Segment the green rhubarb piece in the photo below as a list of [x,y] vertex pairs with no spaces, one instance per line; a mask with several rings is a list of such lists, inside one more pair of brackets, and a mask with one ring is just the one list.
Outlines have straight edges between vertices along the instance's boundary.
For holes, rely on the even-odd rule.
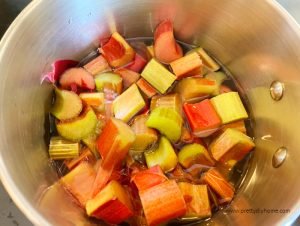
[[127,122],[135,115],[141,110],[145,107],[145,102],[136,84],[133,84],[125,91],[113,101],[113,112],[116,118],[123,120],[125,122]]
[[217,96],[211,99],[211,102],[221,119],[223,124],[229,123],[235,121],[248,118],[248,115],[246,111],[238,93],[236,92],[227,92],[229,93],[224,93]]
[[220,71],[221,72],[212,72],[205,75],[205,78],[212,80],[214,80],[215,81],[217,86],[218,86],[218,89],[217,89],[211,94],[215,96],[220,94],[220,87],[221,85],[227,78],[226,74]]
[[74,142],[70,141],[58,136],[56,136],[51,138],[49,148],[49,152],[50,158],[54,160],[67,159],[78,157],[79,155],[80,146],[78,142]]
[[141,76],[155,88],[162,94],[164,94],[171,86],[176,79],[176,76],[166,69],[163,65],[159,63],[156,59],[152,58],[148,63],[142,72]]
[[178,154],[178,160],[181,165],[186,168],[188,168],[192,166],[194,164],[200,164],[204,165],[213,166],[214,164],[214,162],[210,156],[208,152],[204,146],[200,144],[194,143],[195,144],[190,144],[186,145],[183,147],[182,148]]
[[122,77],[119,75],[115,73],[109,72],[105,73],[102,73],[96,76],[95,79],[96,87],[97,91],[103,92],[105,88],[106,89],[109,89],[114,91],[119,94],[122,92]]
[[151,113],[148,120],[147,120],[146,124],[148,127],[157,129],[171,141],[175,143],[177,141],[178,141],[181,136],[182,126],[183,120],[181,116],[175,109],[164,107],[156,107]]
[[150,152],[146,152],[144,153],[146,161],[148,168],[150,168],[156,165],[159,165],[164,172],[168,172],[172,170],[176,167],[178,160],[175,152],[171,144],[168,139],[163,136],[160,139],[159,143],[158,148]]
[[174,109],[181,115],[182,113],[182,106],[181,99],[179,94],[175,93],[176,94],[172,94],[161,96],[156,96],[152,97],[150,106],[150,110],[153,111],[155,108],[160,107],[166,107]]
[[56,127],[59,134],[63,137],[69,140],[76,141],[82,140],[83,139],[89,136],[94,133],[97,125],[97,118],[94,112],[91,107],[86,107],[86,108],[83,113],[79,116],[71,120],[64,121],[60,121],[56,123]]
[[75,93],[70,91],[58,89],[59,88],[55,88],[55,102],[53,106],[50,111],[57,119],[62,120],[70,119],[78,116],[82,110],[83,105],[81,100],[79,96]]

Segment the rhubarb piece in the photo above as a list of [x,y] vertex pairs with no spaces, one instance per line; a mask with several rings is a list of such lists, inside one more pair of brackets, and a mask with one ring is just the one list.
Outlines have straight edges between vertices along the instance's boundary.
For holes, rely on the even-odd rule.
[[178,83],[175,88],[175,92],[179,93],[183,100],[183,101],[188,102],[196,102],[205,98],[206,97],[213,95],[213,93],[215,93],[218,88],[218,87],[215,81],[209,79],[196,77],[192,77],[190,78],[185,78],[178,82]]
[[195,50],[200,57],[204,65],[211,71],[216,71],[220,69],[220,65],[218,65],[218,63],[208,55],[206,51],[202,48],[196,48]]
[[204,146],[199,144],[195,144],[190,144],[183,146],[178,154],[178,160],[181,165],[186,168],[188,168],[192,166],[194,164],[199,164],[208,166],[212,166],[215,164],[213,159],[210,156],[208,152]]
[[137,86],[134,84],[131,86],[113,101],[113,110],[115,117],[124,121],[124,122],[128,122],[132,117],[142,110],[145,106],[145,102],[139,91]]
[[154,128],[158,130],[163,134],[170,140],[175,143],[179,139],[181,135],[181,131],[183,120],[180,114],[175,110],[171,108],[163,107],[156,107],[151,113],[148,120],[147,119],[146,125],[151,128]]
[[128,152],[135,139],[135,135],[129,126],[120,120],[113,118],[111,118],[107,123],[104,128],[102,132],[98,138],[97,141],[98,150],[103,160],[98,170],[97,175],[95,182],[93,186],[93,197],[105,186],[109,179],[115,167],[119,165],[123,159],[124,159]]
[[187,143],[192,143],[194,139],[194,137],[187,127],[188,126],[183,126],[182,129],[180,140],[180,142]]
[[147,63],[147,60],[140,55],[136,53],[134,58],[133,62],[129,64],[129,65],[125,67],[130,70],[138,73],[141,72]]
[[78,142],[74,142],[66,140],[61,137],[57,137],[57,136],[51,138],[49,148],[49,152],[50,158],[54,160],[65,159],[71,159],[79,156],[79,154],[80,146]]
[[220,162],[224,163],[230,160],[234,160],[238,161],[244,158],[247,153],[249,153],[250,150],[254,148],[255,144],[253,143],[252,139],[243,133],[235,129],[228,128],[227,130],[218,137],[210,144],[209,149],[211,151],[213,158]]
[[64,121],[57,122],[56,125],[57,130],[60,135],[65,138],[72,141],[78,141],[87,137],[93,133],[94,132],[97,125],[97,118],[94,112],[90,107],[86,107],[83,111],[83,113],[77,117],[73,119]]
[[166,222],[171,219],[183,216],[186,212],[186,205],[182,194],[178,186],[174,180],[169,180],[171,181],[166,181],[162,183],[147,189],[139,192],[140,200],[141,198],[142,205],[148,225],[151,226],[160,224]]
[[58,89],[59,88],[55,88],[55,102],[50,111],[57,119],[62,120],[70,119],[78,116],[82,110],[83,107],[82,102],[78,95],[75,93],[70,91]]
[[164,94],[171,86],[176,79],[176,76],[174,75],[156,60],[153,57],[148,63],[144,69],[141,75],[144,79],[148,82],[156,89],[162,94]]
[[136,82],[136,84],[143,93],[144,93],[147,98],[152,98],[155,94],[156,96],[157,92],[145,79],[141,78]]
[[174,74],[176,75],[177,79],[177,80],[190,76],[195,75],[194,72],[196,72],[201,73],[202,63],[202,62],[198,54],[196,53],[191,53],[170,63],[171,68]]
[[224,125],[222,126],[221,130],[223,133],[226,129],[230,128],[235,129],[245,134],[247,133],[245,124],[244,120],[238,120],[240,121],[235,121]]
[[221,85],[227,78],[226,74],[222,72],[212,72],[207,74],[206,73],[205,78],[212,80],[214,80],[216,83],[218,87],[213,94],[215,96],[220,94],[220,87]]
[[69,69],[62,74],[59,81],[60,84],[63,89],[67,89],[71,88],[72,85],[75,85],[83,89],[94,90],[95,88],[95,82],[93,76],[83,68],[73,68]]
[[162,96],[154,96],[151,100],[150,110],[153,111],[155,108],[160,107],[165,107],[170,108],[176,110],[181,116],[182,112],[182,105],[181,100],[179,94],[175,93],[176,94],[170,94]]
[[184,218],[191,218],[196,217],[200,219],[202,218],[206,218],[211,216],[211,211],[208,193],[207,185],[196,185],[184,182],[179,182],[178,185],[185,200],[187,208],[186,215],[185,213]]
[[231,92],[227,93],[221,94],[211,99],[211,101],[214,107],[221,119],[223,124],[229,123],[235,121],[248,118],[248,115],[245,109],[238,93],[236,92]]
[[230,183],[226,181],[222,175],[214,168],[212,168],[205,173],[203,177],[203,181],[208,184],[211,188],[221,199],[220,198],[220,203],[227,203],[231,201],[234,195],[234,188]]
[[112,90],[119,94],[122,92],[122,78],[118,74],[110,72],[105,72],[107,73],[103,73],[96,76],[95,79],[96,87],[97,91],[102,92],[106,89]]
[[173,25],[171,21],[167,20],[162,22],[156,27],[154,35],[154,50],[155,56],[160,62],[165,63],[171,63],[171,62],[180,58],[183,56],[183,52],[181,47],[180,46],[176,41],[174,37],[173,29]]
[[175,168],[178,161],[176,154],[169,140],[164,137],[161,137],[159,143],[158,147],[150,152],[146,152],[144,153],[146,161],[148,168],[152,167],[156,165],[159,165],[164,172],[168,172]]
[[96,110],[100,112],[104,111],[105,106],[104,93],[96,92],[98,93],[94,92],[96,93],[80,93],[79,97],[80,97],[83,102],[87,105],[91,106],[92,107]]
[[94,169],[92,165],[86,162],[82,162],[76,167],[71,171],[63,177],[60,180],[63,185],[79,202],[83,208],[86,204],[91,195],[91,188],[94,182],[96,174]]
[[[84,162],[94,163],[96,160],[93,154],[89,148],[84,148],[81,152],[79,156],[74,158],[70,160],[65,160],[64,163],[70,171],[71,170],[73,169],[81,163]],[[79,144],[78,145],[79,147]]]
[[141,171],[137,173],[132,176],[131,181],[133,181],[139,191],[147,189],[159,184],[160,184],[167,180],[167,178],[162,171],[160,167],[161,166],[156,165],[146,170]]
[[112,67],[120,67],[126,65],[132,61],[134,60],[135,54],[135,53],[133,49],[118,32],[114,32],[110,38],[107,43],[104,44],[100,50],[100,51],[104,56]]
[[123,82],[123,89],[125,90],[133,84],[137,82],[139,80],[140,76],[141,75],[131,70],[124,68],[120,68],[122,69],[115,70],[115,73],[119,74],[122,78]]
[[105,71],[110,71],[111,69],[106,59],[101,55],[100,55],[85,65],[83,66],[88,72],[94,76],[95,76],[100,73],[107,72]]
[[97,196],[87,202],[86,209],[88,216],[92,216],[99,219],[103,220],[107,223],[112,224],[118,224],[132,216],[133,216],[133,211],[131,202],[128,194],[124,188],[118,182],[113,180],[100,192],[97,195]]
[[147,115],[140,115],[135,118],[133,123],[131,127],[136,136],[136,138],[133,144],[132,145],[131,149],[137,151],[143,151],[150,147],[152,145],[158,140],[158,136],[156,130],[147,127],[146,124],[148,117]]
[[184,104],[184,111],[189,123],[191,129],[194,135],[200,137],[206,137],[210,135],[216,131],[221,125],[221,120],[214,108],[209,99],[207,99],[198,103],[192,104]]
[[148,46],[147,47],[147,52],[150,59],[154,57],[154,46],[152,45]]

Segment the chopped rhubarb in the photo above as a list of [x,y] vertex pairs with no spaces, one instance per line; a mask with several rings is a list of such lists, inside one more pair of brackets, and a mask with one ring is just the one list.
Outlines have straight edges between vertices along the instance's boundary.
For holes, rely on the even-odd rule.
[[155,53],[154,55],[154,46],[152,45],[148,46],[147,47],[147,52],[150,59],[154,57]]
[[78,141],[87,137],[93,133],[94,133],[97,125],[97,118],[94,112],[90,107],[86,107],[83,111],[83,113],[74,119],[62,121],[57,122],[56,125],[57,130],[60,135],[65,138],[72,141]]
[[105,106],[104,93],[96,92],[94,93],[80,93],[79,97],[80,97],[83,102],[87,105],[91,106],[94,109],[100,112],[104,111]]
[[122,80],[121,76],[115,73],[111,72],[105,72],[107,73],[103,73],[96,76],[95,79],[96,87],[97,91],[103,92],[105,88],[113,91],[119,94],[122,92]]
[[137,84],[134,84],[131,86],[113,101],[113,110],[115,117],[124,121],[124,122],[128,122],[131,118],[142,110],[145,106],[145,102],[143,98],[136,85]]
[[52,137],[50,141],[49,148],[49,154],[50,158],[55,160],[64,159],[71,159],[79,156],[79,152],[80,146],[78,142],[74,142],[67,140],[66,140],[61,137]]
[[91,189],[95,179],[96,174],[94,169],[92,165],[86,162],[82,162],[70,172],[60,179],[61,182],[64,186],[79,202],[82,207],[85,207],[86,204],[91,195]]
[[82,110],[83,106],[81,100],[77,94],[71,91],[63,90],[56,88],[55,89],[55,102],[50,111],[52,115],[54,115],[57,119],[61,120],[65,120],[73,118],[78,116]]
[[187,118],[192,131],[195,136],[202,137],[206,137],[210,135],[216,131],[221,125],[221,120],[214,108],[209,99],[207,99],[198,103],[192,104],[184,104],[184,111]]
[[95,82],[93,76],[83,68],[71,68],[64,72],[61,76],[59,82],[62,88],[66,89],[70,89],[74,85],[83,89],[92,90],[96,89],[95,88]]
[[131,149],[135,151],[143,151],[145,150],[154,144],[158,140],[158,136],[156,130],[153,129],[146,126],[146,122],[148,118],[148,116],[146,115],[140,115],[136,117],[135,118],[131,127],[134,132],[136,136],[136,138],[133,144],[132,145]]
[[159,184],[160,184],[167,180],[167,178],[164,174],[160,167],[161,166],[156,165],[146,170],[141,171],[137,173],[132,176],[131,181],[133,181],[139,191],[147,189]]
[[136,53],[134,59],[134,61],[127,66],[125,67],[128,69],[138,73],[141,72],[147,63],[147,60],[143,57],[140,55]]
[[206,73],[205,78],[212,80],[214,80],[216,83],[218,87],[213,94],[214,95],[218,95],[222,92],[220,92],[220,88],[222,84],[227,78],[226,74],[222,72],[211,72],[207,74]]
[[88,72],[94,76],[95,76],[100,73],[107,72],[105,71],[110,71],[111,69],[106,59],[101,55],[100,55],[85,65],[83,66]]
[[136,84],[139,88],[145,95],[148,98],[152,98],[155,94],[156,96],[157,92],[156,89],[151,86],[145,79],[141,78],[136,82]]
[[170,63],[175,60],[176,60],[183,56],[183,52],[181,47],[180,46],[176,41],[174,36],[173,25],[171,21],[167,20],[162,22],[156,27],[154,35],[154,50],[155,56],[160,62],[165,63]]
[[247,154],[253,149],[255,145],[250,137],[249,137],[243,133],[235,129],[228,128],[218,137],[210,144],[209,148],[212,154],[213,158],[220,162],[224,163],[230,160],[234,160],[238,161],[244,158],[246,154]]
[[89,148],[84,148],[81,152],[79,156],[70,160],[65,160],[64,163],[67,167],[70,171],[71,170],[80,164],[80,163],[85,162],[94,163],[96,160],[93,154]]
[[172,170],[176,167],[178,161],[177,156],[171,144],[167,138],[161,136],[158,147],[155,149],[144,153],[146,161],[148,168],[152,167],[156,165],[159,165],[164,172],[168,172]]
[[196,75],[194,72],[201,72],[202,64],[202,62],[198,54],[196,53],[191,53],[170,63],[171,68],[174,74],[176,75],[177,79],[177,80],[181,79],[185,77]]
[[181,99],[179,94],[175,93],[176,94],[170,94],[162,96],[154,96],[151,100],[150,110],[153,111],[155,108],[160,107],[164,107],[171,108],[175,110],[181,115],[182,113],[182,104]]
[[141,75],[131,70],[125,68],[121,68],[117,70],[115,70],[115,73],[119,74],[122,78],[123,82],[123,89],[125,90],[133,84],[135,83],[139,80],[140,76]]
[[134,60],[135,54],[134,50],[119,33],[115,32],[114,32],[108,41],[108,42],[103,45],[100,50],[111,66],[117,68],[115,67],[120,67],[128,64]]
[[178,160],[179,162],[183,167],[188,168],[195,164],[199,164],[208,166],[212,166],[215,164],[213,159],[210,156],[208,152],[204,146],[200,144],[195,144],[197,143],[193,144],[189,144],[182,147],[178,154]]
[[191,133],[187,127],[187,126],[184,125],[182,128],[181,136],[180,138],[180,142],[185,143],[192,143],[194,141],[194,137],[192,133]]
[[164,107],[156,107],[151,113],[148,120],[147,119],[146,125],[151,128],[154,128],[158,130],[174,143],[180,139],[181,133],[183,120],[181,116],[175,109]]
[[126,190],[118,182],[113,180],[100,192],[92,199],[88,200],[86,207],[87,214],[94,217],[105,221],[110,224],[118,224],[127,219],[133,216],[133,210],[131,202],[128,194]]
[[243,133],[246,134],[247,131],[246,128],[244,120],[240,120],[236,121],[226,124],[222,126],[221,130],[223,133],[226,129],[230,128],[238,130]]
[[221,199],[220,200],[221,203],[227,203],[231,201],[234,195],[234,188],[230,183],[226,181],[222,175],[214,168],[213,168],[209,170],[204,174],[203,179],[211,188]]
[[215,90],[219,88],[218,87],[215,81],[209,79],[197,77],[191,77],[189,78],[185,78],[178,82],[178,83],[175,88],[175,91],[179,93],[184,101],[187,102],[196,102],[201,100],[211,95],[217,91]]
[[141,76],[163,95],[171,86],[176,79],[176,76],[166,69],[163,65],[159,63],[156,59],[152,58],[148,63],[144,69],[141,74]]
[[214,107],[221,119],[223,124],[229,123],[235,121],[248,118],[248,115],[246,111],[238,93],[236,92],[231,92],[227,93],[221,94],[211,99],[211,101]]
[[208,193],[207,185],[196,185],[184,182],[179,182],[178,185],[185,200],[187,208],[187,211],[183,218],[191,218],[195,217],[200,218],[206,218],[211,216],[211,211]]
[[162,183],[147,189],[139,192],[140,200],[141,198],[142,205],[148,225],[151,226],[160,224],[166,222],[171,219],[183,216],[186,212],[186,206],[185,201],[181,192],[178,186],[174,180],[169,180],[171,181],[166,181]]
[[217,64],[215,60],[211,58],[203,48],[196,48],[195,50],[200,57],[203,63],[208,69],[212,71],[216,71],[220,69],[220,65]]

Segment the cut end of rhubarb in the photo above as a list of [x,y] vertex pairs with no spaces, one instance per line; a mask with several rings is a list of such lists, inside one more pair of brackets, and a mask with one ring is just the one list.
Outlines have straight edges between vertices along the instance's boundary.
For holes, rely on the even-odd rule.
[[59,82],[63,89],[69,89],[72,87],[71,86],[75,85],[83,89],[92,90],[96,89],[95,88],[95,82],[93,76],[83,68],[71,68],[64,72],[61,76]]
[[119,94],[122,92],[122,80],[121,76],[115,73],[109,72],[105,72],[107,73],[103,73],[96,76],[95,79],[96,87],[97,91],[103,92],[105,88],[106,89],[111,90]]

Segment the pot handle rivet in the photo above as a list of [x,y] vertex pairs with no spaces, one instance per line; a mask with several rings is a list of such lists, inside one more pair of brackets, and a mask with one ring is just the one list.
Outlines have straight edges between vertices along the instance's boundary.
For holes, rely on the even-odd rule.
[[273,81],[271,84],[270,89],[270,94],[273,100],[278,101],[283,97],[284,91],[284,84],[281,82],[277,81]]
[[285,147],[281,147],[279,148],[275,151],[275,152],[273,156],[272,163],[273,167],[276,168],[280,167],[283,163],[285,160],[287,156],[287,148]]

